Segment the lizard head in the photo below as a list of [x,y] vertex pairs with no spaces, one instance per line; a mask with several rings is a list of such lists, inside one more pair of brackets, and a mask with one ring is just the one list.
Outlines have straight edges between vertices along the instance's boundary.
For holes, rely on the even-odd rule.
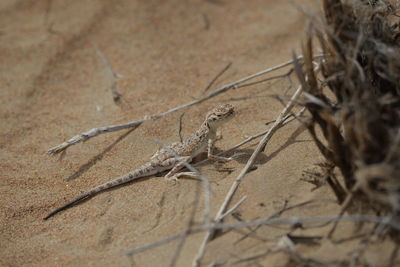
[[211,128],[216,128],[222,124],[230,120],[235,114],[235,110],[233,105],[229,104],[221,104],[209,112],[206,116],[206,121]]

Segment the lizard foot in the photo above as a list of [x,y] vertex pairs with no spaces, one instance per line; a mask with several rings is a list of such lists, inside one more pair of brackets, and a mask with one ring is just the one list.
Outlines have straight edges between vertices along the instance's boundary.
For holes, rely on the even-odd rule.
[[175,185],[178,181],[179,176],[175,174],[176,175],[168,176],[167,175],[163,178],[168,182],[169,182],[173,181]]
[[177,178],[181,178],[179,177],[184,176],[193,178],[197,178],[200,176],[196,173],[194,172],[179,172],[181,173],[177,173],[176,176]]
[[221,162],[227,162],[233,160],[233,157],[228,157],[230,158],[218,156],[212,155],[214,156],[210,156],[211,159]]
[[235,152],[231,157],[227,157],[215,156],[216,155],[211,156],[211,159],[213,159],[217,161],[223,162],[227,162],[235,159],[236,158],[246,154],[247,153],[240,152],[242,153]]

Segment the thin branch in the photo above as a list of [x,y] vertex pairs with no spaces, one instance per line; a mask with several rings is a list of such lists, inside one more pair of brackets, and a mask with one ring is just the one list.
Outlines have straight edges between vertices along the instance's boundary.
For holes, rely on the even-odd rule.
[[[222,219],[221,216],[225,211],[229,204],[241,181],[253,165],[259,153],[264,150],[267,143],[275,132],[283,122],[285,117],[291,110],[295,104],[295,100],[299,97],[302,91],[302,87],[300,85],[286,106],[277,118],[275,122],[268,132],[263,138],[240,173],[237,177],[233,183],[224,200],[220,208],[215,217],[215,223],[220,223]],[[209,230],[205,236],[201,245],[200,246],[198,254],[193,262],[193,266],[199,266],[200,262],[204,255],[206,246],[208,242],[212,239],[215,233],[215,230]]]
[[398,258],[399,252],[398,254],[399,250],[399,244],[396,244],[395,247],[392,252],[390,256],[390,259],[388,267],[389,266],[394,266],[397,256]]
[[216,81],[219,77],[220,77],[229,69],[232,64],[232,62],[229,62],[224,68],[224,69],[219,72],[207,86],[204,90],[203,93],[203,94],[207,92]]
[[49,21],[50,15],[52,8],[53,1],[51,0],[47,0],[45,14],[44,24],[45,24],[47,28],[49,25]]
[[400,231],[400,223],[393,220],[389,220],[387,217],[383,217],[368,215],[349,215],[351,216],[317,217],[299,217],[277,218],[273,218],[269,217],[251,221],[244,221],[236,223],[222,223],[207,225],[177,234],[135,249],[129,250],[124,253],[127,255],[131,255],[139,253],[170,242],[182,237],[184,234],[194,234],[206,231],[225,230],[238,228],[251,227],[262,225],[282,225],[280,224],[296,225],[308,223],[320,223],[341,221],[352,222],[360,222],[381,223]]
[[109,60],[102,51],[101,49],[96,46],[96,51],[98,55],[103,63],[107,68],[108,69],[112,79],[111,91],[112,93],[114,103],[118,104],[122,95],[119,92],[118,93],[116,80],[120,77],[120,75],[114,71],[113,67]]
[[191,230],[194,224],[194,219],[198,205],[199,201],[199,185],[197,182],[196,187],[195,200],[192,206],[192,208],[190,218],[186,228],[186,232],[182,237],[178,245],[175,250],[175,253],[169,266],[171,267],[176,266],[179,256],[186,241],[189,234],[190,228]]
[[[157,241],[138,248],[133,249],[125,252],[125,254],[129,256],[157,247],[168,243],[177,239],[181,238],[186,235],[189,234],[196,232],[196,231],[192,230],[188,231],[185,231],[181,233],[174,235],[168,237]],[[200,229],[196,229],[198,230],[197,232],[201,232],[201,230]]]
[[243,197],[235,204],[228,210],[223,214],[222,213],[221,218],[224,218],[230,214],[240,206],[244,200],[248,197],[246,196]]
[[[346,211],[349,207],[352,202],[354,195],[359,189],[360,187],[360,183],[357,183],[353,188],[348,194],[346,198],[343,202],[341,209],[337,216],[338,217],[340,218]],[[329,240],[331,238],[339,222],[340,221],[336,221],[333,225],[331,229],[326,236]]]
[[[101,127],[92,129],[83,133],[77,135],[71,138],[63,143],[49,149],[47,152],[50,155],[59,153],[65,150],[70,146],[80,142],[85,141],[100,134],[116,131],[124,129],[141,125],[144,121],[161,118],[169,114],[177,111],[205,101],[215,96],[225,92],[231,89],[244,82],[267,73],[274,71],[292,64],[295,60],[291,60],[278,65],[261,71],[243,78],[236,81],[223,86],[204,97],[196,100],[191,101],[187,103],[158,114],[155,114],[150,116],[146,116],[142,119],[126,123],[108,126]],[[314,55],[314,59],[315,58],[323,57],[325,54],[318,54]],[[298,56],[296,60],[300,60],[303,59],[303,56]]]
[[209,30],[210,26],[210,22],[206,13],[202,13],[202,15],[204,23],[204,28],[205,30]]
[[291,75],[294,70],[292,67],[287,73],[282,74],[274,76],[264,79],[257,81],[244,84],[237,86],[237,88],[241,88],[251,86],[262,83],[272,80],[277,79],[288,77]]
[[[228,88],[235,87],[236,89],[237,85],[238,85],[244,82],[252,79],[270,72],[283,68],[292,64],[296,61],[302,60],[305,57],[301,55],[293,59],[264,70],[261,71],[243,78],[236,81],[227,85],[222,87],[230,87]],[[326,55],[322,53],[319,54],[315,54],[313,57],[314,59],[318,58],[323,57]]]
[[116,73],[114,70],[112,65],[109,60],[102,51],[99,47],[95,46],[96,52],[103,63],[107,68],[108,69],[110,74],[114,79],[118,79],[120,76],[120,74]]
[[[251,221],[237,223],[217,224],[213,226],[205,226],[199,229],[208,230],[213,228],[219,230],[230,229],[240,227],[240,228],[247,227],[251,227],[261,225],[277,225],[282,224],[295,225],[309,223],[320,223],[341,221],[352,222],[361,222],[380,223],[392,227],[393,229],[400,230],[400,224],[398,221],[394,221],[391,217],[387,216],[381,216],[366,215],[361,214],[361,215],[338,216],[328,217],[301,217],[275,218],[271,218],[269,217]],[[195,228],[194,231],[198,231]]]
[[188,236],[193,225],[193,221],[191,218],[190,220],[187,227],[185,228],[187,229],[183,234],[179,243],[175,251],[175,253],[169,266],[172,267],[176,266],[176,264],[178,260],[180,253],[181,255],[182,249],[186,241],[187,237]]

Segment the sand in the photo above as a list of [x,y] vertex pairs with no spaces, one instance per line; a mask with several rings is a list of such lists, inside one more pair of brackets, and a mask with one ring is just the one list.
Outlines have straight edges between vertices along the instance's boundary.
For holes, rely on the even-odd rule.
[[[129,257],[124,252],[181,232],[188,226],[200,181],[185,178],[175,184],[158,177],[151,177],[101,194],[46,221],[41,219],[54,209],[87,189],[130,171],[146,161],[158,148],[155,140],[170,143],[179,140],[179,121],[181,114],[183,135],[187,136],[199,126],[208,110],[219,103],[233,103],[238,111],[237,116],[221,129],[224,138],[216,144],[221,149],[225,149],[267,128],[266,123],[275,119],[284,106],[274,96],[288,96],[294,89],[287,80],[272,81],[255,86],[232,90],[198,105],[144,124],[129,133],[125,130],[102,135],[69,148],[63,157],[46,155],[47,149],[91,128],[131,121],[178,106],[201,96],[205,87],[228,63],[233,64],[209,91],[222,85],[290,59],[292,50],[299,50],[306,26],[305,14],[289,1],[129,1],[102,1],[98,0],[70,1],[3,0],[0,4],[0,104],[0,196],[1,207],[0,226],[0,266],[128,266],[166,266],[173,260],[178,241]],[[246,200],[226,221],[250,220],[270,216],[283,208],[307,201],[312,203],[283,212],[282,216],[334,216],[341,208],[327,185],[312,191],[314,185],[300,180],[303,171],[322,159],[307,132],[299,122],[293,122],[276,133],[257,161],[257,169],[247,174],[235,195],[234,202],[246,195]],[[296,254],[326,262],[348,260],[361,242],[359,238],[339,243],[323,239],[331,225],[291,230],[288,225],[276,227],[246,228],[224,232],[208,244],[203,264],[218,263],[241,266],[281,266],[294,261],[288,252],[275,252],[284,235],[290,232],[294,236],[312,236],[312,242],[295,241]],[[235,178],[244,166],[257,144],[255,140],[237,151],[245,154],[226,164],[210,163],[198,168],[209,179],[212,187],[212,213],[216,212]],[[204,233],[189,236],[177,260],[177,266],[189,266],[196,254]],[[389,256],[393,245],[388,241],[376,241],[362,258],[371,263],[380,263]],[[334,236],[335,240],[353,236],[354,225],[342,223]],[[119,78],[115,79],[99,56],[99,51],[106,56]],[[309,10],[318,10],[318,1],[295,1]],[[203,202],[201,198],[195,217],[196,226],[202,221]],[[113,100],[111,90],[114,83],[122,98],[117,105]]]

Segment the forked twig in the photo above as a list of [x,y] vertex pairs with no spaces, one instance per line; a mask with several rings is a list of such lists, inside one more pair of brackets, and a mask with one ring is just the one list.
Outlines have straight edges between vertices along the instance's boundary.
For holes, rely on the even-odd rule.
[[[208,94],[208,95],[202,98],[188,102],[189,103],[184,104],[166,111],[162,113],[156,114],[150,116],[146,116],[142,119],[126,123],[108,126],[101,127],[92,129],[83,133],[77,135],[64,142],[63,143],[51,148],[46,152],[49,154],[56,154],[62,152],[70,146],[80,142],[85,141],[100,134],[111,132],[133,127],[137,127],[147,120],[156,119],[161,118],[169,114],[177,111],[205,101],[211,98],[227,91],[246,81],[250,80],[254,78],[279,69],[287,66],[293,64],[294,60],[290,60],[283,63],[256,73],[245,77],[236,81],[225,85]],[[323,57],[325,54],[318,54],[314,55],[314,59],[315,58]],[[304,58],[303,56],[298,56],[296,60],[300,60]]]
[[245,196],[243,197],[235,204],[228,210],[220,216],[222,217],[220,218],[224,218],[229,215],[241,205],[247,197],[248,196]]

